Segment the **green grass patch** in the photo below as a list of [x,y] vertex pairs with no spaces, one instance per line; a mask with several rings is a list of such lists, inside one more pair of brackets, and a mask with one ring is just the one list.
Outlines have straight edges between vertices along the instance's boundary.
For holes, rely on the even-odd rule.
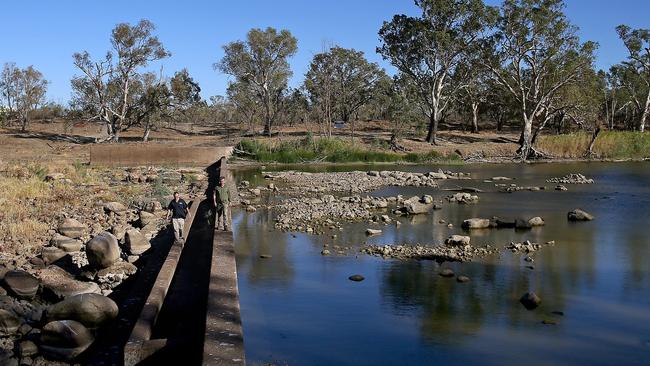
[[309,136],[303,139],[286,141],[276,144],[270,144],[266,142],[246,139],[241,141],[237,147],[237,156],[263,162],[272,162],[290,164],[319,162],[340,163],[382,163],[405,162],[415,163],[461,161],[457,155],[446,156],[434,151],[422,154],[415,153],[401,154],[385,150],[375,146],[369,148],[336,138],[313,138]]

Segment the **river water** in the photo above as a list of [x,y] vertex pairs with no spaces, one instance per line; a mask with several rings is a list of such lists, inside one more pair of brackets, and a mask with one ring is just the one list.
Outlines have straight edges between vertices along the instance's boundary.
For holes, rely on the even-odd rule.
[[[486,190],[475,205],[444,204],[444,208],[429,215],[399,219],[404,225],[383,227],[383,234],[367,238],[364,233],[368,223],[349,224],[335,237],[275,231],[272,213],[262,209],[254,213],[233,211],[233,229],[235,237],[241,307],[247,362],[253,365],[414,365],[457,364],[650,365],[650,163],[568,163],[524,165],[412,166],[372,167],[373,170],[435,171],[439,168],[472,173],[473,181],[442,180],[441,188],[469,185]],[[554,242],[533,255],[534,263],[524,261],[525,255],[506,252],[469,263],[437,263],[433,261],[404,261],[368,256],[364,254],[320,256],[324,244],[357,247],[367,244],[420,243],[440,243],[451,234],[468,234],[459,225],[468,217],[543,217],[547,226],[527,231],[508,229],[473,231],[469,234],[473,245],[490,244],[501,248],[511,241]],[[550,190],[534,192],[497,193],[493,183],[482,182],[494,176],[510,176],[518,186],[545,185]],[[579,171],[597,182],[591,185],[566,185],[570,191],[559,192],[544,180]],[[441,200],[447,193],[434,188],[386,187],[371,195],[411,195],[430,194]],[[597,216],[592,222],[568,223],[565,213],[579,207]],[[527,291],[537,292],[543,304],[533,311],[526,310],[518,300]],[[248,179],[253,185],[265,183],[258,169],[237,172],[235,180]],[[437,276],[442,267],[470,277],[468,284]],[[362,274],[366,280],[357,283],[347,279],[352,274]],[[362,170],[367,168],[338,166],[334,169]],[[442,219],[455,225],[451,229],[438,221]],[[259,258],[264,253],[272,258]]]

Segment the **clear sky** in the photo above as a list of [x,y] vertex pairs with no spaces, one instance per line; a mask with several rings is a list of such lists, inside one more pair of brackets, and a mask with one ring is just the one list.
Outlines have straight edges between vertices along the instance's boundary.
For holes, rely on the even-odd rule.
[[[225,93],[228,77],[213,70],[212,65],[222,57],[221,46],[231,41],[244,38],[249,28],[270,26],[290,30],[298,40],[299,51],[291,61],[294,74],[291,84],[295,86],[300,83],[313,55],[321,51],[324,44],[335,44],[364,51],[369,60],[378,62],[392,74],[392,69],[374,52],[378,42],[377,32],[383,22],[398,13],[418,14],[412,0],[336,0],[321,1],[305,0],[175,1],[113,0],[109,1],[53,0],[9,0],[3,2],[0,20],[0,65],[12,60],[22,67],[33,65],[51,82],[48,94],[50,100],[66,104],[70,96],[70,78],[77,73],[72,62],[72,53],[87,50],[95,57],[104,55],[110,46],[109,39],[111,29],[119,22],[134,23],[143,18],[151,20],[157,27],[157,35],[173,56],[152,66],[157,71],[162,64],[166,76],[186,66],[192,76],[199,81],[204,97]],[[582,40],[592,40],[599,43],[597,67],[606,69],[624,58],[626,53],[614,30],[616,25],[624,23],[636,28],[650,28],[650,0],[566,0],[567,16],[579,27]],[[487,0],[490,5],[497,5],[499,0]]]

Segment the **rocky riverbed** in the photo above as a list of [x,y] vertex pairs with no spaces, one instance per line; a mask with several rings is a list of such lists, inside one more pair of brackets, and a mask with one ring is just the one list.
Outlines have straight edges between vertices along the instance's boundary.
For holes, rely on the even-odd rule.
[[393,244],[389,245],[368,245],[361,249],[361,253],[378,256],[385,258],[427,260],[435,260],[440,262],[447,261],[467,262],[474,259],[483,257],[500,252],[497,248],[488,245],[477,247],[469,245],[426,245],[416,244],[412,245],[398,244]]
[[[167,225],[163,204],[174,190],[180,191],[186,200],[202,190],[205,176],[201,171],[191,169],[178,171],[152,168],[135,168],[123,170],[86,171],[82,180],[78,174],[50,173],[41,178],[30,174],[19,178],[13,174],[21,169],[17,168],[0,177],[5,187],[14,187],[18,179],[26,180],[26,184],[33,188],[23,200],[21,194],[14,195],[19,199],[14,204],[23,205],[28,209],[8,212],[12,215],[26,211],[31,212],[32,219],[50,228],[37,235],[22,235],[28,230],[10,230],[0,233],[0,306],[0,365],[18,365],[74,363],[77,357],[90,347],[99,333],[117,317],[118,305],[109,297],[114,289],[139,271],[138,267],[156,248],[152,246],[152,239],[161,236]],[[44,193],[44,200],[28,196],[40,197]],[[47,195],[53,195],[53,199],[47,200]]]

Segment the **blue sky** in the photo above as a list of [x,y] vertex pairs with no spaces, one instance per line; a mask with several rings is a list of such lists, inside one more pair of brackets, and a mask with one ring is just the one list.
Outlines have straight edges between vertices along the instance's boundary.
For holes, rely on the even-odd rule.
[[[335,44],[364,51],[369,59],[393,71],[375,52],[378,41],[377,32],[383,22],[398,13],[418,14],[412,0],[355,0],[303,1],[295,0],[185,1],[181,2],[132,0],[96,1],[67,0],[47,1],[14,0],[3,3],[0,27],[0,65],[12,60],[22,67],[33,65],[42,72],[51,83],[47,98],[60,103],[67,103],[70,96],[70,78],[77,72],[72,63],[72,53],[88,49],[92,56],[102,56],[108,50],[110,31],[119,22],[135,23],[142,18],[150,19],[157,27],[157,34],[167,49],[171,51],[172,57],[151,66],[158,71],[161,65],[167,75],[186,67],[201,86],[203,97],[225,93],[228,77],[213,70],[212,65],[222,57],[221,46],[231,41],[244,38],[249,28],[270,26],[290,30],[298,40],[299,53],[291,60],[294,73],[291,83],[294,87],[300,83],[313,55],[321,50],[324,44]],[[625,58],[625,51],[613,28],[622,23],[635,27],[650,28],[650,0],[566,0],[567,14],[573,23],[579,27],[582,39],[599,42],[597,66],[605,69]],[[488,4],[495,5],[500,1],[488,0]]]

